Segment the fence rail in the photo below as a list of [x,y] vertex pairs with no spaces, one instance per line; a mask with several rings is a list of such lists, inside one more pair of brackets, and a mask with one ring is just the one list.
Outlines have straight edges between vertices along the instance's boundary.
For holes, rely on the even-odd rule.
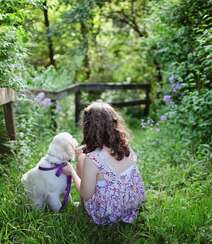
[[[81,93],[84,92],[103,92],[109,90],[141,90],[145,91],[146,97],[145,95],[145,99],[140,99],[128,101],[113,102],[111,103],[110,104],[116,107],[122,107],[139,105],[143,104],[145,105],[145,109],[144,111],[146,115],[147,115],[149,111],[150,101],[150,85],[148,84],[122,84],[102,83],[91,83],[87,84],[77,84],[58,91],[51,91],[43,89],[34,89],[29,91],[35,95],[36,95],[42,92],[45,93],[46,97],[50,98],[52,102],[52,116],[58,100],[62,99],[72,94],[75,94],[75,123],[78,124],[80,117],[80,113],[82,109],[82,108],[86,106],[85,104],[81,104]],[[56,121],[54,121],[54,124],[56,128]]]
[[0,106],[3,106],[4,113],[5,123],[9,138],[12,140],[15,140],[16,136],[15,125],[13,114],[13,111],[12,104],[15,100],[16,98],[16,94],[14,90],[9,88],[0,88]]

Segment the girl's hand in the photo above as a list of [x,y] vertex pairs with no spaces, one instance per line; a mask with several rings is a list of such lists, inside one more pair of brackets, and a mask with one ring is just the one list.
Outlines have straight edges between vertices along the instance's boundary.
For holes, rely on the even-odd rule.
[[65,174],[67,176],[72,175],[73,170],[74,170],[72,165],[71,164],[67,164],[67,166],[63,167],[63,174]]

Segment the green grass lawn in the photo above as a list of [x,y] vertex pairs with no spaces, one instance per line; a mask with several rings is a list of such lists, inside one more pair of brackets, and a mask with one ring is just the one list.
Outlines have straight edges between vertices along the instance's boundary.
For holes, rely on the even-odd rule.
[[[143,131],[140,129],[133,129],[132,132],[133,137],[132,144],[138,155],[138,164],[144,179],[146,191],[146,198],[145,202],[141,208],[137,220],[132,224],[125,224],[121,223],[109,226],[98,226],[91,223],[82,208],[74,208],[70,203],[63,213],[53,213],[49,211],[40,211],[33,209],[25,196],[24,190],[20,182],[21,175],[36,163],[45,152],[50,141],[50,137],[38,138],[36,145],[31,150],[30,156],[25,160],[22,161],[14,156],[7,157],[7,159],[1,157],[0,172],[0,243],[208,243],[212,241],[211,235],[211,212],[212,198],[210,194],[210,179],[209,166],[206,162],[202,162],[200,157],[191,154],[190,152],[177,136],[172,136],[165,126],[161,126],[160,132],[156,132],[154,128]],[[72,190],[73,201],[80,200],[75,189]]]

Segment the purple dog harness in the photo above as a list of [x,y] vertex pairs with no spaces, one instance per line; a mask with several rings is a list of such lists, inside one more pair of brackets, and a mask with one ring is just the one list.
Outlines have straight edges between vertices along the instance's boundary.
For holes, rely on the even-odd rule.
[[[67,164],[67,162],[63,162],[59,164],[55,164],[55,166],[47,168],[40,166],[39,165],[39,170],[46,171],[55,170],[56,168],[55,176],[59,177],[61,174],[64,166],[65,167]],[[64,198],[62,204],[62,206],[60,210],[63,210],[68,201],[69,195],[71,190],[71,186],[72,178],[71,176],[67,176],[67,183],[65,191]]]

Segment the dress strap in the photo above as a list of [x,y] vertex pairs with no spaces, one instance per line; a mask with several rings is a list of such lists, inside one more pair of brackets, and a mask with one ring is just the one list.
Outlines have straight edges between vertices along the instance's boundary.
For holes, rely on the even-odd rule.
[[133,162],[137,162],[137,156],[133,149],[131,147],[130,149],[130,158],[132,161]]
[[103,162],[101,162],[101,159],[98,152],[93,152],[86,154],[86,157],[90,159],[96,166],[99,170],[101,170],[105,168]]

